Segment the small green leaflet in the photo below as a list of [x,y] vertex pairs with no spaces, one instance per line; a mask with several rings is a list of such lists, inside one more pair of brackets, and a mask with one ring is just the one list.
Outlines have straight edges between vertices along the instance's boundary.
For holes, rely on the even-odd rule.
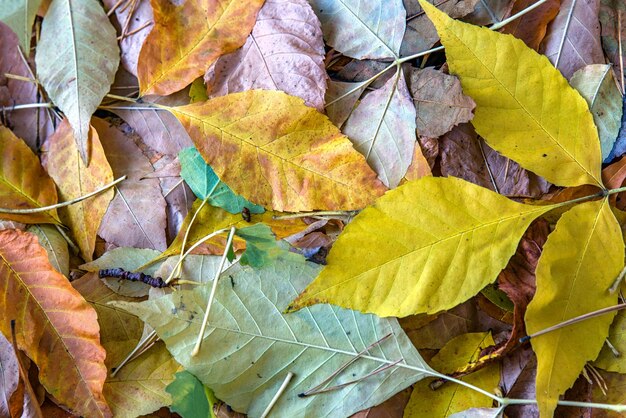
[[252,203],[241,196],[236,194],[224,183],[219,178],[208,164],[204,160],[198,151],[195,147],[190,147],[182,150],[179,154],[179,159],[181,166],[181,176],[199,199],[207,199],[212,206],[220,207],[233,214],[241,213],[245,207],[252,213],[258,214],[265,211],[263,207]]
[[236,230],[236,235],[242,238],[246,241],[246,249],[242,255],[240,261],[242,265],[249,265],[254,268],[258,268],[270,263],[272,261],[278,259],[290,260],[294,262],[304,262],[304,258],[302,255],[290,252],[288,243],[284,241],[277,241],[272,231],[268,225],[261,223]]
[[215,396],[210,389],[206,388],[194,375],[186,371],[175,373],[175,380],[166,387],[165,391],[172,396],[172,403],[169,409],[184,418],[215,418],[213,411],[213,406],[217,400]]

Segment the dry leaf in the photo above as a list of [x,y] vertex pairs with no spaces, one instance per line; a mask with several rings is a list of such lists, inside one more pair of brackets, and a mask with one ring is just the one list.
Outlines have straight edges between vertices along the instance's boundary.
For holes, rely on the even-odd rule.
[[[539,50],[540,43],[544,38],[546,34],[548,24],[555,18],[559,11],[561,0],[547,0],[546,2],[505,26],[502,30],[503,33],[511,34],[525,42],[527,46],[535,50]],[[510,14],[515,14],[525,9],[535,3],[533,0],[518,0],[513,2],[513,7]]]

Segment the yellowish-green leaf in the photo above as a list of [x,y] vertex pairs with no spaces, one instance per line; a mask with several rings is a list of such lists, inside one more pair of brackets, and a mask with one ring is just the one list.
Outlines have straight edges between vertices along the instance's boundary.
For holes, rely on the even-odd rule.
[[[7,128],[0,126],[0,153],[2,157],[0,161],[0,207],[8,209],[19,209],[38,208],[56,204],[58,201],[55,184],[43,169],[37,157],[23,140],[17,137]],[[0,218],[25,223],[61,223],[55,210],[45,212],[29,214],[18,214],[0,213]]]
[[523,233],[534,219],[550,210],[554,206],[533,206],[516,203],[491,191],[456,178],[423,177],[389,192],[377,201],[375,205],[364,210],[349,224],[334,245],[327,260],[328,264],[317,278],[291,306],[293,310],[317,303],[329,303],[382,316],[405,316],[416,313],[433,313],[451,308],[469,299],[494,280],[513,254]]
[[[617,295],[612,295],[607,291],[624,265],[624,244],[620,226],[612,212],[607,199],[579,204],[564,214],[557,223],[555,231],[549,236],[536,269],[537,291],[527,310],[525,317],[526,327],[529,335],[567,320],[617,303]],[[541,417],[551,417],[558,401],[558,397],[571,387],[587,362],[596,359],[608,334],[610,325],[615,313],[603,315],[541,335],[531,339],[532,346],[537,356],[536,394]]]
[[33,23],[37,12],[41,4],[42,0],[3,0],[0,9],[0,20],[9,26],[17,35],[19,39],[20,45],[26,56],[30,56],[30,45]]
[[626,374],[626,357],[623,355],[626,354],[626,311],[619,311],[616,316],[611,326],[608,339],[613,346],[622,356],[617,357],[609,347],[609,346],[605,344],[594,364],[595,366],[608,371]]
[[280,211],[305,211],[318,209],[341,210],[360,209],[372,203],[375,198],[383,194],[386,189],[370,168],[362,155],[353,148],[351,143],[327,117],[313,108],[305,106],[302,99],[277,91],[253,90],[215,98],[205,102],[169,109],[181,122],[191,137],[200,153],[222,181],[230,186],[234,192],[254,203]]
[[40,244],[47,252],[50,263],[56,270],[64,275],[64,276],[69,277],[69,256],[68,243],[58,230],[54,226],[48,225],[32,225],[26,230],[37,236]]
[[[435,391],[430,388],[430,381],[424,380],[415,384],[411,397],[404,412],[404,418],[418,418],[447,417],[455,413],[474,407],[491,407],[494,400],[469,388],[455,384],[447,384]],[[452,373],[478,359],[481,350],[494,344],[492,336],[488,333],[470,333],[460,335],[447,343],[431,360],[430,365],[436,370],[442,373]],[[498,385],[500,378],[500,364],[492,364],[461,379],[466,382],[491,392]]]
[[476,103],[475,115],[472,122],[478,132],[492,148],[553,183],[562,186],[575,186],[585,184],[601,185],[601,157],[598,133],[586,102],[569,84],[559,71],[555,69],[545,56],[539,54],[514,37],[454,20],[424,0],[420,0],[421,5],[435,25],[445,48],[450,72],[460,77],[464,93],[472,97]]
[[[88,167],[84,162],[74,138],[74,134],[67,119],[64,119],[55,132],[49,139],[45,163],[46,170],[58,186],[60,201],[68,201],[87,194],[113,181],[113,174],[95,129],[91,128],[91,161]],[[70,229],[80,250],[82,258],[86,261],[91,261],[95,245],[97,231],[109,203],[113,196],[113,190],[110,189],[96,196],[60,209],[60,214],[63,221]]]

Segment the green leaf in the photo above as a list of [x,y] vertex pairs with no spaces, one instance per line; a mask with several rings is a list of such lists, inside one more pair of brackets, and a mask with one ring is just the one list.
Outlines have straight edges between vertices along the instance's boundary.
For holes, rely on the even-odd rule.
[[166,390],[172,397],[171,411],[177,413],[184,418],[201,418],[214,417],[213,410],[213,406],[217,400],[214,394],[207,388],[192,374],[186,371],[176,373],[174,381],[167,386]]
[[293,262],[304,262],[304,257],[299,254],[293,253],[289,251],[289,243],[282,241],[277,241],[275,236],[269,226],[259,223],[248,227],[241,228],[236,231],[236,235],[242,238],[246,241],[246,249],[242,255],[240,261],[242,265],[249,265],[254,268],[258,268],[268,264],[278,259],[290,260]]
[[594,121],[597,127],[600,139],[602,156],[603,160],[607,158],[612,150],[621,125],[622,111],[622,97],[611,69],[611,65],[605,64],[594,64],[586,66],[575,72],[570,81],[571,85],[580,93],[587,102],[593,115]]
[[26,57],[30,56],[30,46],[33,23],[37,12],[41,4],[42,0],[2,0],[0,11],[0,20],[9,26],[15,32],[18,37],[20,45]]
[[[606,199],[583,203],[567,211],[559,220],[553,233],[549,235],[536,269],[536,292],[524,315],[528,335],[532,334],[581,315],[617,304],[617,294],[612,295],[607,291],[624,266],[624,245],[621,228]],[[552,331],[531,339],[532,348],[537,357],[536,391],[539,410],[542,417],[551,417],[560,395],[573,385],[586,363],[595,359],[598,355],[608,334],[615,311]]]
[[202,102],[208,100],[207,90],[206,86],[202,77],[200,77],[193,81],[190,87],[189,92],[190,103]]
[[67,117],[73,129],[76,142],[83,161],[88,164],[90,157],[89,137],[90,119],[112,84],[120,60],[116,32],[97,0],[53,0],[43,21],[40,40],[35,57],[38,78],[55,104],[60,108]]
[[[245,412],[252,416],[259,416],[273,397],[289,371],[295,375],[273,409],[273,417],[313,416],[322,417],[347,416],[381,402],[400,390],[421,379],[429,369],[395,319],[384,319],[328,305],[318,305],[293,314],[281,314],[288,302],[300,292],[318,272],[320,268],[310,263],[296,264],[278,261],[259,270],[237,266],[219,283],[201,351],[195,358],[190,355],[200,328],[210,289],[198,286],[192,291],[178,291],[158,299],[139,303],[116,303],[117,307],[137,315],[153,327],[177,360],[235,410]],[[335,385],[358,379],[356,383],[328,392],[306,397],[297,396],[315,387],[351,359],[355,361],[329,385]],[[388,368],[364,379],[358,380],[380,367]],[[358,358],[358,354],[372,344],[369,353]],[[376,343],[389,334],[388,338]]]
[[264,213],[264,207],[252,203],[241,196],[234,193],[225,183],[221,182],[219,178],[208,164],[204,160],[198,151],[195,147],[188,147],[179,152],[179,159],[181,166],[181,175],[197,197],[204,200],[208,198],[208,202],[213,206],[220,207],[229,212],[234,214],[241,213],[244,207],[248,208],[251,213]]
[[587,104],[577,91],[572,88],[560,72],[544,56],[529,48],[520,40],[511,35],[503,34],[454,20],[424,0],[420,0],[421,5],[436,27],[445,50],[450,73],[459,76],[464,94],[471,96],[476,104],[475,115],[472,122],[477,132],[493,149],[517,162],[523,167],[560,186],[576,186],[584,184],[602,185],[600,173],[601,163],[600,145],[597,130]]
[[474,296],[495,279],[513,254],[524,232],[534,219],[550,210],[554,206],[535,206],[520,204],[486,189],[453,177],[445,178],[425,177],[388,192],[372,206],[365,209],[348,225],[333,246],[327,259],[328,264],[318,277],[289,308],[293,310],[316,303],[328,303],[378,315],[403,317],[414,313],[434,313],[452,308]]

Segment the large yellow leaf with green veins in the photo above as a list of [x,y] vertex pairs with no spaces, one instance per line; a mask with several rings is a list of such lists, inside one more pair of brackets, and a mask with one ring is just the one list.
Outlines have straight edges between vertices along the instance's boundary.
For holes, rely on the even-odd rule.
[[[620,226],[612,212],[607,199],[580,204],[566,212],[557,223],[555,231],[549,236],[536,269],[537,291],[527,310],[525,317],[526,327],[529,335],[564,321],[617,303],[617,294],[612,295],[607,291],[624,265],[624,244]],[[559,396],[572,386],[586,363],[596,358],[603,345],[615,313],[609,313],[530,339],[537,358],[536,394],[541,417],[551,417],[556,406]]]
[[494,280],[513,254],[524,232],[533,220],[555,206],[532,206],[517,203],[491,191],[456,178],[425,177],[408,183],[387,193],[372,206],[365,209],[347,226],[334,245],[327,260],[328,264],[316,279],[289,308],[293,310],[317,303],[329,303],[382,316],[405,316],[422,312],[433,313],[451,308],[469,299]]
[[169,109],[179,120],[188,132],[200,153],[222,181],[249,201],[277,211],[348,210],[360,209],[370,204],[387,189],[378,179],[363,156],[354,149],[351,143],[327,117],[316,110],[304,105],[303,100],[278,91],[252,90],[215,98],[204,102]]
[[476,103],[475,115],[472,122],[478,132],[492,148],[553,183],[562,186],[575,186],[585,184],[601,185],[600,167],[601,163],[600,145],[597,130],[587,104],[580,94],[571,87],[559,71],[555,69],[545,56],[539,54],[514,37],[454,20],[425,1],[420,0],[421,5],[435,25],[445,48],[450,72],[460,77],[464,93],[472,97]]

